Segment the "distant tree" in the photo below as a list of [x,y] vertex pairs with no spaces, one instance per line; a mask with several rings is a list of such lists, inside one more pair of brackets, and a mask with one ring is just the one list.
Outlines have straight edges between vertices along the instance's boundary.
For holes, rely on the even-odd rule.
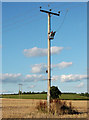
[[31,91],[29,91],[29,94],[31,94]]
[[32,92],[32,94],[35,94],[35,92]]
[[59,91],[58,87],[54,86],[53,85],[50,89],[51,98],[55,99],[60,97],[58,96],[62,94],[60,90]]
[[83,96],[86,94],[82,93],[79,95]]
[[47,92],[43,91],[42,90],[41,94],[47,94]]
[[26,94],[26,92],[23,92],[23,94]]
[[19,89],[19,94],[21,94],[22,93]]
[[89,97],[89,93],[87,92],[79,94],[82,96],[86,96]]
[[87,93],[86,91],[85,96],[89,97],[88,91]]

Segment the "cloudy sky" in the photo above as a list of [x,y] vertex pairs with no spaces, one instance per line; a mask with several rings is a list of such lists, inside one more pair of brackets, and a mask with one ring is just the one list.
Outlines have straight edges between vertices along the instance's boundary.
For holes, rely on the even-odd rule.
[[58,2],[47,2],[49,3],[42,2],[34,3],[36,2],[31,2],[27,3],[21,2],[20,3],[16,2],[10,3],[11,2],[4,3],[6,2],[2,3],[2,45],[0,45],[0,49],[2,49],[2,74],[0,74],[0,81],[2,78],[2,91],[6,93],[14,93],[18,92],[19,87],[18,84],[20,83],[24,85],[22,87],[23,91],[47,91],[47,72],[46,74],[47,66],[47,14],[43,13],[41,13],[39,8],[41,5],[43,10],[44,9],[48,10],[52,7],[52,11],[58,12],[59,10],[61,11],[60,16],[52,16],[51,19],[51,30],[56,31],[55,39],[51,41],[51,69],[52,85],[58,86],[59,89],[63,92],[86,92],[87,90],[87,3],[85,2],[74,3]]

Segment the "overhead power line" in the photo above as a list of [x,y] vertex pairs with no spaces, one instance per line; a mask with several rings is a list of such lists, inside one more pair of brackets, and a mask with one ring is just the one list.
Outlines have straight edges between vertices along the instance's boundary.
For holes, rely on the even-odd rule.
[[[38,21],[39,19],[39,21],[43,19],[42,15],[41,17],[35,18],[33,18],[27,21],[23,21],[25,22],[20,24],[15,24],[14,26],[10,26],[7,30],[6,28],[2,30],[4,31],[2,32],[8,32],[15,29],[20,29],[26,25],[28,24],[32,24],[34,21]],[[39,16],[38,14],[37,16]]]
[[63,20],[61,24],[62,25],[58,25],[60,26],[56,29],[56,33],[57,32],[60,30],[64,23],[68,12],[68,9],[67,9]]
[[17,24],[23,22],[27,20],[29,20],[30,17],[30,20],[35,16],[33,15],[37,16],[39,14],[36,13],[32,15],[30,15],[28,16],[20,19],[16,19],[18,20],[12,22],[11,20],[11,23],[5,24],[3,24],[4,29],[6,26],[6,28]]
[[24,17],[30,13],[32,13],[33,15],[32,9],[33,11],[36,7],[34,5],[34,8],[25,10],[24,12],[18,13],[17,11],[17,14],[8,18],[5,18],[4,22],[5,20],[7,24],[9,22],[12,20],[12,21],[20,18],[20,17]]

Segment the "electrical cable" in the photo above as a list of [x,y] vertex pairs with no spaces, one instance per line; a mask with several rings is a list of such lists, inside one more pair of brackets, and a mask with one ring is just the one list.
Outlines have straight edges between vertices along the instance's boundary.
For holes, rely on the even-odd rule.
[[17,20],[13,22],[6,25],[4,23],[3,25],[4,29],[6,27],[9,27],[19,23],[23,22],[29,18],[32,19],[30,18],[34,17],[35,14],[36,17],[37,13],[34,14],[34,15],[30,16],[30,15],[26,17],[25,17],[22,19]]
[[33,11],[36,7],[32,8],[31,10],[29,9],[28,9],[22,13],[18,13],[18,14],[9,18],[5,18],[6,23],[7,23],[11,20],[14,20],[20,17],[23,17],[30,13],[32,13],[32,9]]
[[52,9],[58,8],[57,9],[60,7],[67,6],[69,7],[65,7],[65,10],[67,8],[80,7],[84,7],[81,5],[72,5],[70,6],[69,4],[67,5],[65,3],[61,5],[57,5],[59,6],[57,7],[52,7]]
[[[64,18],[61,24],[57,29],[56,32],[58,32],[60,30],[64,23],[67,15],[70,8],[67,8]],[[84,7],[80,5],[78,6],[69,6],[72,8],[74,7],[78,7],[81,6],[79,7]]]
[[[19,29],[27,24],[32,24],[30,23],[34,22],[35,19],[37,21],[37,18],[33,19],[35,18],[28,20],[30,21],[23,23],[25,24],[20,24],[20,25],[13,27],[15,28],[10,28],[6,30],[3,30],[3,32],[7,32],[12,30],[13,29],[19,28],[17,29]],[[40,18],[40,21],[43,17],[42,16],[38,18],[39,21]],[[38,16],[38,15],[37,14],[37,16]]]
[[63,25],[67,15],[68,11],[68,9],[67,9],[63,20],[61,24],[56,30],[57,33],[61,28]]

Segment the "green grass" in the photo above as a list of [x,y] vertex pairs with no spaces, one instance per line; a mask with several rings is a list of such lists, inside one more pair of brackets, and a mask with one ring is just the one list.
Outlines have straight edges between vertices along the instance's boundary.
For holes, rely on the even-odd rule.
[[24,99],[47,99],[47,95],[45,94],[21,94],[23,95],[18,96],[20,95],[2,95],[2,98],[12,98],[21,99],[19,98]]
[[[22,94],[22,96],[16,95],[2,95],[2,98],[10,98],[21,99],[19,98],[24,99],[47,99],[47,94]],[[63,95],[59,96],[60,99],[65,100],[89,100],[89,97],[83,96],[78,95],[80,94],[61,94]]]
[[89,97],[83,96],[78,95],[80,94],[62,94],[60,97],[60,99],[67,100],[87,100],[88,99],[89,101]]

